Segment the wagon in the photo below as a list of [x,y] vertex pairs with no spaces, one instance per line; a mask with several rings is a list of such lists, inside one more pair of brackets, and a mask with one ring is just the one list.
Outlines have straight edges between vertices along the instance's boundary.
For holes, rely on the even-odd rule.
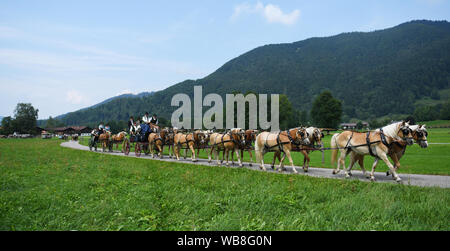
[[130,143],[134,143],[135,153],[136,157],[140,157],[141,155],[142,150],[144,150],[145,155],[148,155],[149,153],[149,144],[145,136],[141,135],[137,135],[133,136],[130,136],[130,140],[125,143],[124,148],[125,148],[124,153],[126,155],[128,155],[130,151],[131,145],[130,147]]

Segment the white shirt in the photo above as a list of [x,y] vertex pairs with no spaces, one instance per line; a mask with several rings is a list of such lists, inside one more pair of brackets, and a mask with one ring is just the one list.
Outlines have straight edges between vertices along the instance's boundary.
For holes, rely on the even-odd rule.
[[135,126],[135,133],[139,133],[141,129],[140,123],[139,125]]
[[151,119],[152,118],[144,115],[142,118],[143,122],[145,123],[149,123]]

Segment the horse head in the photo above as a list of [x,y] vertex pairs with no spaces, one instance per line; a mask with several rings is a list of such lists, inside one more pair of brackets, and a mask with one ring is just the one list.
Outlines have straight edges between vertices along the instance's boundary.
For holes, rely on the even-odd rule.
[[406,141],[407,145],[411,145],[414,143],[413,138],[412,131],[410,127],[409,126],[409,122],[404,121],[400,123],[398,123],[399,130],[398,128],[397,136],[401,138],[402,140]]
[[201,145],[205,143],[206,136],[204,132],[200,130],[197,130],[192,133],[193,134],[193,138],[195,142],[201,144]]
[[427,138],[428,134],[427,129],[426,131],[425,125],[417,125],[419,126],[415,126],[415,129],[411,128],[412,130],[412,135],[415,141],[419,144],[421,148],[427,148],[428,146]]
[[313,138],[315,142],[317,142],[318,145],[323,145],[322,140],[322,139],[324,136],[324,135],[320,129],[316,128],[315,127],[313,134]]
[[301,142],[306,145],[309,145],[311,143],[309,139],[309,135],[306,130],[306,128],[297,128],[296,135],[296,136],[295,140]]
[[256,141],[256,135],[258,134],[258,130],[246,130],[245,133],[245,139],[247,143]]
[[245,144],[245,130],[244,130],[240,128],[234,128],[229,130],[230,135],[233,140],[233,141],[238,142],[238,144],[246,145]]
[[120,140],[124,139],[127,135],[127,132],[123,131],[118,134],[118,139]]

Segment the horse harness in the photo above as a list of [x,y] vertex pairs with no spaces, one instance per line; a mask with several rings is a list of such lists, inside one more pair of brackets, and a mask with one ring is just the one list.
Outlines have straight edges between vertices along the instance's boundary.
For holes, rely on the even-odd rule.
[[[278,146],[278,148],[280,152],[284,152],[282,145],[288,144],[292,144],[296,146],[302,145],[300,144],[302,143],[297,143],[290,135],[291,128],[290,130],[279,132],[278,131],[277,138],[277,144],[272,146],[268,146],[267,144],[267,140],[271,133],[267,134],[266,140],[264,142],[264,146],[266,149],[270,149]],[[282,142],[280,139],[280,134],[284,132],[286,132],[289,140],[289,142]]]
[[167,144],[166,143],[165,137],[164,140],[161,136],[160,131],[157,135],[157,138],[154,139],[156,144],[156,140],[157,142],[158,140],[162,142],[163,145]]
[[380,140],[374,141],[370,141],[370,137],[371,131],[368,131],[366,134],[366,144],[362,144],[354,146],[350,144],[351,139],[352,140],[354,132],[352,130],[352,133],[344,149],[347,149],[348,152],[350,152],[352,148],[367,146],[369,151],[369,154],[374,157],[378,157],[373,151],[371,147],[372,144],[382,143],[390,149],[392,144],[389,144],[386,139],[386,137],[382,129],[380,129]]
[[183,133],[183,137],[184,135],[186,140],[185,142],[178,142],[178,145],[186,144],[188,147],[189,142],[194,142],[195,145],[194,134],[194,132],[190,133],[192,134],[192,139],[188,139],[188,136],[191,134],[185,135]]
[[[213,146],[219,145],[222,144],[224,148],[224,144],[229,142],[233,142],[235,144],[239,146],[239,142],[236,142],[236,141],[232,136],[233,133],[232,133],[228,131],[228,132],[224,134],[220,134],[222,135],[221,138],[221,142],[219,143],[214,143]],[[225,140],[223,139],[225,135],[229,135],[230,137],[230,139],[229,140]],[[217,136],[220,136],[218,135],[216,135],[215,139],[217,139]]]

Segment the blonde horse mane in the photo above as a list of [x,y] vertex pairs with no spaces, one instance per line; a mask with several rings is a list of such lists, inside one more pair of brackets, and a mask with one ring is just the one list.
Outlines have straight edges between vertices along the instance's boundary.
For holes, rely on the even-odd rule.
[[[395,139],[399,139],[398,132],[398,131],[402,125],[403,122],[396,122],[391,124],[390,124],[386,126],[382,127],[383,131],[385,135],[391,137]],[[405,126],[409,126],[409,124],[407,123],[405,123]],[[377,131],[381,130],[379,129],[375,130]]]

